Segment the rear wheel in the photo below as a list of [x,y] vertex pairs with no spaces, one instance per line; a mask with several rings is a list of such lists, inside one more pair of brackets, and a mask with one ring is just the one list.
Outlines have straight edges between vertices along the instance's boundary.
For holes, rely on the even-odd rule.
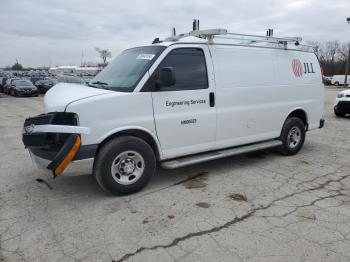
[[290,117],[288,118],[287,118],[283,126],[280,138],[281,142],[282,140],[281,153],[284,155],[293,155],[299,152],[304,143],[305,137],[305,124],[300,118],[294,117]]
[[335,83],[336,86],[339,86],[339,82],[337,80]]
[[125,136],[116,138],[107,143],[100,149],[96,159],[94,173],[96,180],[102,189],[108,192],[125,194],[137,192],[145,186],[150,181],[156,170],[156,159],[153,151],[150,145],[140,138],[129,136]]

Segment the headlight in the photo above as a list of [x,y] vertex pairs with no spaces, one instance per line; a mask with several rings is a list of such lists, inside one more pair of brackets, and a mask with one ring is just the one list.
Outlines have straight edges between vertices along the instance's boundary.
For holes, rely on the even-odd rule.
[[337,98],[341,98],[345,96],[344,93],[338,93]]

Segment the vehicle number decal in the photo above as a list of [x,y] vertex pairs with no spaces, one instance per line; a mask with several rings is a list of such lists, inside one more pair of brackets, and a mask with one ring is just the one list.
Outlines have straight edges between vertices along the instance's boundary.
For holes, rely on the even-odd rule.
[[152,60],[155,56],[154,54],[140,54],[135,58],[137,59],[148,60]]
[[197,121],[197,119],[190,119],[186,120],[182,120],[181,123],[182,125],[189,124],[195,124]]

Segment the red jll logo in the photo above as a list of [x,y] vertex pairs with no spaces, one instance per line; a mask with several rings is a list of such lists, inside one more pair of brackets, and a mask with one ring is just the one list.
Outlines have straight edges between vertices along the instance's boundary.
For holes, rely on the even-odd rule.
[[292,66],[294,74],[297,77],[301,77],[303,74],[303,70],[302,65],[299,59],[293,59],[292,62]]

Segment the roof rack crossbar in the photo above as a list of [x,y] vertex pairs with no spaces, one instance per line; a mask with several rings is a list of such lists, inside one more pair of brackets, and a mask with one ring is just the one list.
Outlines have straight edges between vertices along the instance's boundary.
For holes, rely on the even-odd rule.
[[215,38],[222,39],[234,40],[249,41],[249,43],[259,43],[264,42],[269,43],[282,44],[287,43],[284,41],[278,41],[271,39],[257,39],[247,38],[245,39],[237,37],[233,37],[219,36],[215,36]]
[[[232,33],[227,33],[227,35],[238,36],[242,37],[241,40],[255,40],[251,38],[254,38],[268,40],[272,42],[298,42],[302,41],[302,38],[300,37],[283,37],[283,38],[268,36],[252,35],[248,34]],[[250,39],[244,39],[244,37],[248,37]]]

